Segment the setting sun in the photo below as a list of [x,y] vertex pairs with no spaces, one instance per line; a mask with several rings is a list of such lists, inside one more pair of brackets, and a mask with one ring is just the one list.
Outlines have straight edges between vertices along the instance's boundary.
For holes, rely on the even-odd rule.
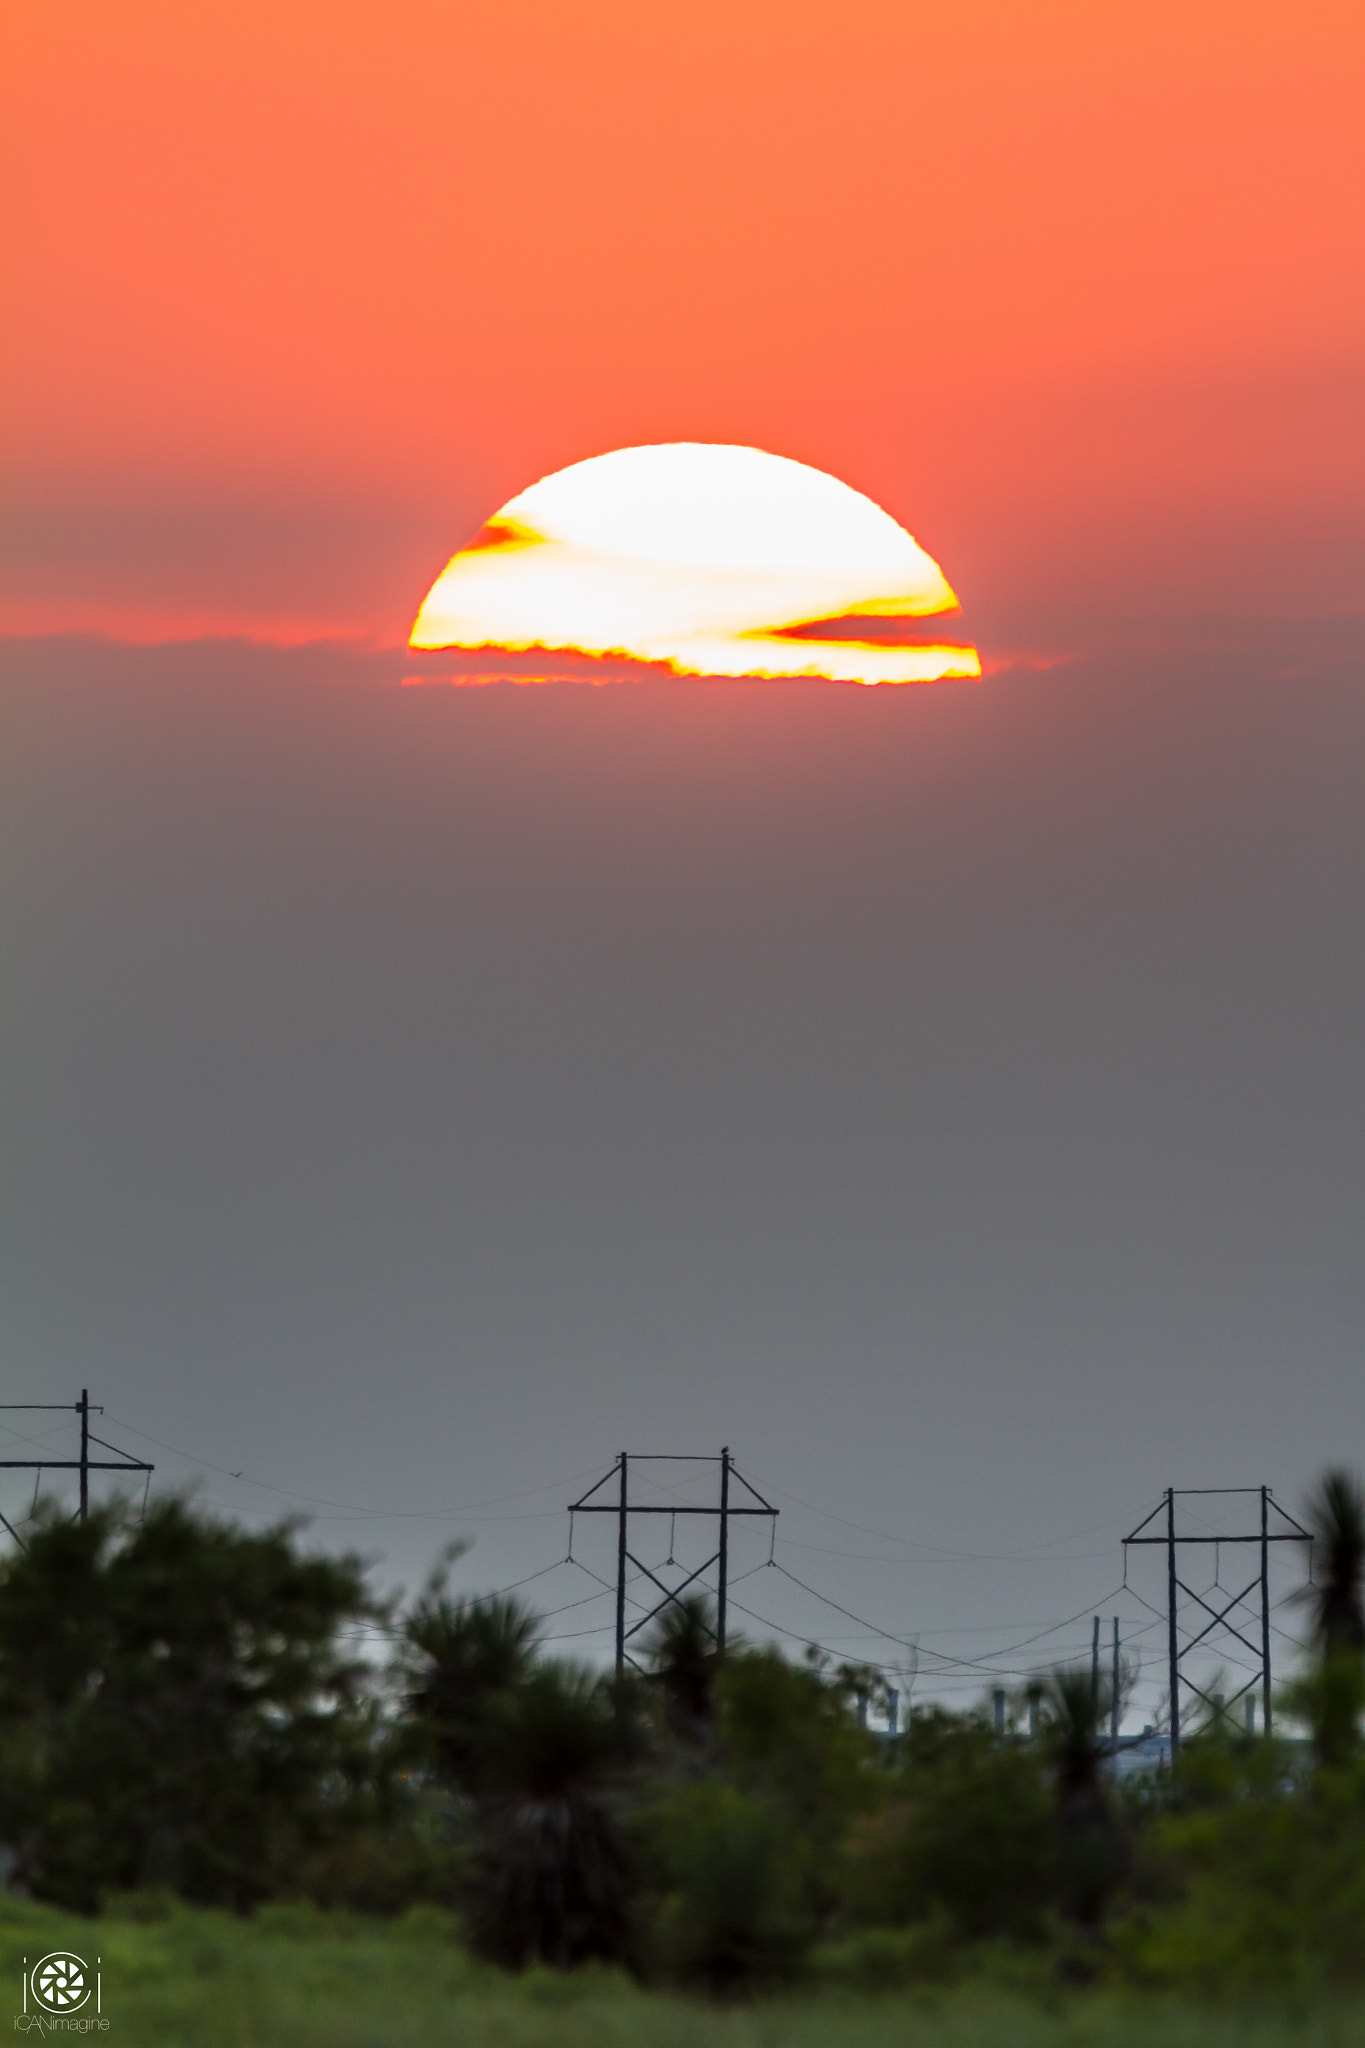
[[680,443],[624,449],[581,462],[539,481],[506,504],[442,572],[422,606],[410,638],[413,648],[541,648],[628,656],[690,675],[816,677],[871,685],[910,683],[981,674],[976,650],[968,645],[889,644],[884,623],[876,640],[857,637],[857,622],[908,621],[955,610],[958,602],[937,565],[891,517],[864,495],[810,466],[747,447]]

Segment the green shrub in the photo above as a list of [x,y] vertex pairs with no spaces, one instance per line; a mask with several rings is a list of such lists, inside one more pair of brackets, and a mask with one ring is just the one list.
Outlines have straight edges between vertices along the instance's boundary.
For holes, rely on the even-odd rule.
[[843,1859],[846,1911],[856,1923],[895,1926],[940,1918],[960,1940],[999,1936],[1036,1940],[1057,1897],[1058,1861],[1052,1797],[1044,1764],[1034,1747],[996,1736],[980,1717],[954,1715],[937,1708],[914,1714],[900,1743],[894,1768],[886,1774],[879,1805],[853,1822]]
[[1240,1759],[1225,1755],[1196,1763],[1198,1802],[1154,1824],[1152,1846],[1179,1895],[1172,1904],[1137,1916],[1118,1936],[1123,1953],[1138,1976],[1208,1995],[1227,1996],[1252,1991],[1307,1993],[1365,1986],[1365,1764],[1317,1772],[1296,1786],[1277,1745],[1256,1744]]
[[651,1816],[664,1896],[653,1931],[650,1962],[670,1978],[721,1994],[782,1981],[794,1974],[813,1932],[812,1917],[803,1899],[805,1847],[775,1803],[722,1784],[702,1781],[680,1790]]

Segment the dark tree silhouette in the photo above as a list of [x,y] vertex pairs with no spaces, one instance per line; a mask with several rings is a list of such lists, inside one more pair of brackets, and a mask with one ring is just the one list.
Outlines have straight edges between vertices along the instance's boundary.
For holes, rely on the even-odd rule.
[[1324,1654],[1365,1650],[1365,1490],[1354,1476],[1340,1468],[1326,1471],[1306,1503],[1305,1518],[1314,1539],[1314,1585],[1307,1591],[1315,1640]]
[[472,1933],[482,1953],[509,1967],[536,1961],[563,1969],[587,1960],[620,1958],[628,1945],[632,1863],[619,1797],[626,1754],[619,1707],[611,1686],[597,1675],[568,1664],[548,1663],[499,1696],[490,1715],[479,1808],[480,1838],[471,1908]]
[[1365,1493],[1356,1477],[1339,1468],[1327,1470],[1305,1504],[1304,1519],[1314,1538],[1314,1582],[1302,1589],[1299,1598],[1309,1611],[1317,1662],[1289,1695],[1312,1724],[1315,1751],[1320,1765],[1343,1766],[1358,1750],[1361,1717],[1365,1709]]
[[438,1572],[405,1622],[402,1667],[409,1715],[427,1739],[438,1776],[463,1798],[472,1840],[465,1899],[473,1941],[484,1956],[512,1968],[536,1961],[564,1969],[590,1958],[620,1957],[626,1945],[631,1863],[618,1795],[631,1736],[628,1706],[611,1683],[576,1666],[536,1660],[537,1619],[514,1598],[450,1599]]
[[433,1743],[444,1777],[464,1792],[478,1793],[487,1774],[491,1719],[496,1701],[522,1683],[532,1671],[539,1619],[515,1599],[502,1596],[451,1599],[445,1594],[443,1574],[437,1573],[404,1623],[405,1650],[401,1663],[408,1712]]
[[1107,1903],[1122,1876],[1126,1860],[1124,1839],[1103,1781],[1101,1766],[1106,1747],[1099,1731],[1109,1716],[1112,1696],[1109,1680],[1102,1674],[1097,1684],[1089,1670],[1078,1667],[1056,1667],[1047,1677],[1042,1688],[1043,1734],[1053,1766],[1061,1869],[1061,1894],[1065,1911],[1082,1927],[1093,1932],[1102,1924]]
[[674,1732],[699,1742],[712,1730],[715,1718],[714,1684],[718,1660],[714,1604],[703,1594],[686,1594],[669,1603],[657,1620],[645,1648],[652,1678],[664,1695]]
[[89,1912],[105,1891],[164,1887],[200,1902],[244,1908],[294,1883],[308,1858],[345,1839],[382,1795],[383,1736],[362,1667],[342,1651],[343,1631],[375,1614],[359,1559],[301,1556],[292,1523],[253,1534],[220,1524],[171,1499],[138,1520],[123,1508],[100,1509],[78,1524],[52,1512],[0,1569],[0,1830],[15,1852],[17,1880],[37,1895]]

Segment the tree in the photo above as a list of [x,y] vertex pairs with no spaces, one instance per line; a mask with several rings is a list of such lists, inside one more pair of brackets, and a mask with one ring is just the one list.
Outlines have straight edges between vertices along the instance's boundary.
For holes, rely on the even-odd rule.
[[511,1597],[449,1598],[439,1569],[404,1624],[405,1647],[400,1663],[408,1715],[427,1743],[437,1777],[458,1796],[472,1841],[464,1885],[472,1935],[482,1954],[511,1968],[537,1961],[562,1969],[591,1958],[619,1957],[628,1942],[631,1859],[618,1796],[630,1745],[630,1711],[608,1682],[573,1665],[536,1661],[537,1618]]
[[1309,1609],[1313,1642],[1317,1652],[1316,1666],[1289,1695],[1311,1721],[1318,1762],[1331,1766],[1344,1765],[1358,1748],[1360,1719],[1365,1706],[1365,1491],[1352,1475],[1340,1468],[1326,1471],[1305,1505],[1305,1520],[1314,1538],[1314,1580],[1298,1597]]
[[1103,1783],[1100,1766],[1104,1750],[1099,1731],[1110,1712],[1112,1696],[1107,1676],[1096,1681],[1090,1671],[1079,1667],[1056,1667],[1045,1679],[1042,1694],[1044,1742],[1053,1768],[1060,1861],[1061,1897],[1064,1909],[1081,1927],[1094,1932],[1102,1923],[1107,1902],[1124,1874],[1127,1859],[1124,1838]]
[[515,1599],[503,1596],[451,1599],[446,1593],[444,1564],[434,1575],[403,1625],[405,1648],[400,1664],[408,1713],[433,1744],[445,1780],[468,1795],[479,1792],[486,1774],[494,1704],[526,1680],[533,1668],[539,1619]]
[[1315,1584],[1307,1590],[1315,1641],[1324,1654],[1344,1653],[1359,1655],[1365,1648],[1365,1490],[1354,1476],[1338,1468],[1325,1473],[1306,1504],[1305,1518],[1315,1541],[1314,1570]]
[[497,1696],[491,1707],[480,1776],[479,1835],[470,1921],[477,1947],[491,1959],[512,1968],[536,1961],[562,1970],[591,1959],[620,1959],[629,1947],[633,1864],[621,1799],[629,1746],[614,1688],[598,1675],[567,1663],[545,1663]]
[[693,1742],[702,1742],[711,1733],[715,1718],[714,1682],[718,1659],[717,1635],[713,1604],[702,1594],[686,1594],[668,1603],[657,1621],[645,1648],[652,1676],[663,1695],[674,1732]]
[[342,1631],[375,1616],[359,1559],[301,1556],[293,1523],[249,1534],[213,1521],[177,1498],[157,1505],[139,1522],[124,1508],[99,1509],[80,1524],[46,1513],[27,1546],[0,1564],[0,1831],[15,1851],[17,1880],[38,1896],[89,1912],[106,1891],[166,1887],[197,1901],[243,1908],[293,1883],[303,1862],[377,1814],[392,1788],[377,1710],[367,1697],[362,1666],[342,1650]]

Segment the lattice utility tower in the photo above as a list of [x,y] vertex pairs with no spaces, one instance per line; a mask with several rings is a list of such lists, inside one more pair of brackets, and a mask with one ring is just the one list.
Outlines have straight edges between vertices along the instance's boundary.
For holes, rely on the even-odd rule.
[[[1129,1546],[1161,1546],[1166,1550],[1168,1654],[1172,1759],[1178,1752],[1180,1736],[1180,1691],[1182,1659],[1220,1633],[1233,1638],[1256,1657],[1260,1669],[1229,1699],[1211,1698],[1186,1675],[1185,1686],[1217,1714],[1226,1713],[1241,1697],[1251,1694],[1259,1679],[1262,1691],[1264,1733],[1269,1735],[1272,1728],[1269,1562],[1271,1543],[1305,1542],[1312,1546],[1313,1536],[1274,1501],[1272,1491],[1264,1485],[1258,1488],[1166,1489],[1164,1499],[1123,1542],[1126,1563]],[[1248,1584],[1218,1608],[1180,1576],[1180,1552],[1189,1545],[1226,1547],[1255,1546],[1259,1549],[1258,1568]],[[1177,1501],[1216,1496],[1239,1496],[1259,1501],[1259,1526],[1251,1531],[1209,1532],[1208,1524],[1196,1532],[1178,1525]],[[1203,1627],[1182,1643],[1179,1609],[1182,1594],[1208,1617]],[[1248,1610],[1245,1626],[1259,1631],[1255,1641],[1231,1617],[1238,1608]],[[1164,1529],[1145,1533],[1164,1514]],[[1227,1589],[1217,1586],[1206,1590],[1224,1594]]]
[[[615,1589],[615,1666],[619,1674],[628,1660],[626,1645],[666,1608],[712,1569],[716,1568],[716,1625],[713,1633],[717,1649],[723,1652],[726,1642],[730,1520],[735,1517],[766,1517],[774,1529],[778,1511],[737,1471],[727,1446],[719,1455],[619,1454],[611,1470],[570,1507],[571,1548],[574,1515],[606,1514],[617,1518],[617,1573]],[[670,1588],[630,1550],[630,1518],[640,1516],[698,1516],[718,1522],[718,1549],[675,1587]],[[707,1464],[719,1466],[719,1492],[716,1506],[644,1502],[630,1498],[630,1468],[644,1463]],[[632,1565],[653,1583],[662,1598],[628,1630],[625,1617],[627,1572]],[[616,1499],[594,1498],[615,1480]],[[731,1495],[735,1485],[745,1490],[738,1502]]]
[[[146,1473],[148,1487],[155,1464],[130,1458],[118,1453],[111,1460],[90,1457],[90,1444],[114,1452],[117,1448],[90,1434],[89,1419],[92,1409],[87,1389],[82,1389],[79,1400],[71,1404],[0,1404],[2,1412],[76,1412],[80,1418],[80,1450],[77,1459],[0,1459],[0,1470],[32,1469],[40,1474],[44,1470],[73,1470],[79,1472],[78,1518],[83,1522],[87,1518],[89,1506],[89,1475],[91,1471],[134,1471]],[[22,1540],[6,1517],[0,1514],[0,1522],[23,1548]],[[96,1406],[92,1412],[103,1414],[103,1408]]]

